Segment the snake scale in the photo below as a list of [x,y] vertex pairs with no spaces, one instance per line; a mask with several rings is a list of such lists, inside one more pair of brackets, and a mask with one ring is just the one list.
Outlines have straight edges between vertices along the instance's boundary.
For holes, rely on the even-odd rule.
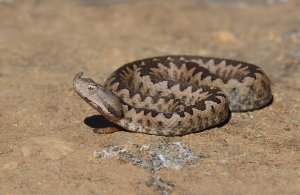
[[265,106],[272,100],[272,96],[270,82],[268,78],[258,66],[240,61],[217,58],[197,56],[163,56],[150,58],[139,60],[123,65],[109,76],[104,85],[100,85],[89,78],[82,78],[82,72],[75,74],[73,83],[75,91],[107,119],[117,125],[129,131],[149,134],[169,136],[182,135],[201,131],[224,122],[228,117],[229,111],[238,112],[255,110]]

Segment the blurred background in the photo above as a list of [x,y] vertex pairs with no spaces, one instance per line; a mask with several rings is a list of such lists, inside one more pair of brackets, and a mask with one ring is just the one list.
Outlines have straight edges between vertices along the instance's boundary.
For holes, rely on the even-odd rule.
[[[89,0],[0,0],[0,194],[94,194],[169,194],[296,194],[300,192],[299,180],[300,174],[299,170],[300,78],[300,0]],[[115,69],[128,62],[148,57],[166,55],[171,54],[203,55],[241,60],[259,65],[271,79],[274,98],[273,105],[255,112],[234,114],[229,123],[222,127],[196,134],[172,139],[184,142],[197,153],[202,155],[200,163],[178,170],[167,169],[156,173],[114,159],[106,160],[98,160],[91,153],[111,144],[126,146],[130,143],[145,144],[158,139],[157,137],[125,132],[119,132],[109,135],[97,135],[84,122],[85,118],[98,114],[75,94],[72,87],[72,80],[75,74],[80,71],[102,83]]]

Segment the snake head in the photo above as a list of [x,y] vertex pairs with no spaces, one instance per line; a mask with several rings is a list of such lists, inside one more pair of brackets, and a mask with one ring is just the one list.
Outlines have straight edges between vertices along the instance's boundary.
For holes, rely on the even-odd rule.
[[82,78],[83,72],[80,72],[75,75],[73,82],[73,86],[75,91],[88,103],[104,116],[108,119],[112,121],[116,121],[123,117],[122,106],[122,105],[120,101],[120,98],[110,91],[106,89],[101,85],[89,78]]

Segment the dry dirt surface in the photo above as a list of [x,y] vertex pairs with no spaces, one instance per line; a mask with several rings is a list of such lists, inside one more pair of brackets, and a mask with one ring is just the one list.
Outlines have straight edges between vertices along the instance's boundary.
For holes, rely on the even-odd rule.
[[[300,14],[300,1],[296,0],[234,0],[228,1],[222,0],[125,1],[118,0],[54,1],[38,0],[0,0],[0,194],[196,194],[300,194]],[[261,66],[271,79],[274,98],[272,104],[260,110],[242,113],[233,113],[229,121],[224,125],[201,132],[180,137],[163,137],[120,131],[110,134],[98,134],[93,128],[99,126],[109,128],[114,128],[72,90],[72,80],[75,74],[80,71],[100,82],[104,82],[106,77],[124,63],[143,58],[169,54],[186,54],[223,57],[247,61]]]

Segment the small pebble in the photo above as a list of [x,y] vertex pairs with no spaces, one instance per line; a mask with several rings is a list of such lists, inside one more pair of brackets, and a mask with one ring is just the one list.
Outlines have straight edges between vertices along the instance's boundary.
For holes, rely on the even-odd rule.
[[237,43],[238,41],[235,35],[232,33],[228,31],[220,31],[214,34],[217,41],[223,43]]

